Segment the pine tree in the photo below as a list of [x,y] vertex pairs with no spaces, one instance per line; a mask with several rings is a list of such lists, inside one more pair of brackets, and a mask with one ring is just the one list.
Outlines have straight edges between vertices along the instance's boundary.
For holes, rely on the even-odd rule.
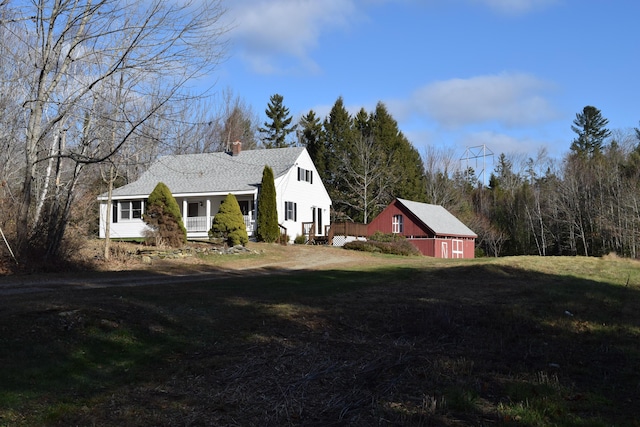
[[220,237],[224,238],[229,246],[245,245],[248,241],[248,236],[243,216],[236,198],[233,194],[229,193],[220,206],[218,212],[214,217],[211,228],[209,231],[209,237]]
[[156,239],[156,244],[165,244],[171,247],[180,247],[186,243],[186,230],[183,224],[182,218],[179,207],[169,188],[164,183],[159,182],[151,193],[148,198],[146,209],[143,219],[152,230],[152,237]]
[[324,177],[326,167],[324,138],[322,126],[320,120],[316,115],[314,111],[310,109],[309,113],[301,118],[299,123],[300,131],[300,141],[303,146],[305,146],[321,178]]
[[273,171],[268,165],[264,167],[258,202],[257,235],[258,240],[270,243],[275,242],[279,237],[279,229],[277,211],[276,192]]
[[611,133],[606,127],[608,123],[608,119],[604,118],[599,110],[592,106],[585,106],[582,112],[577,114],[575,119],[571,128],[578,136],[572,143],[570,148],[573,153],[581,157],[593,158],[596,155],[601,154],[604,145],[604,141]]
[[324,176],[321,176],[337,211],[341,213],[345,202],[344,197],[349,190],[346,188],[344,180],[345,173],[344,160],[349,154],[349,145],[354,142],[353,120],[345,108],[342,97],[339,97],[335,103],[323,124],[325,138],[324,141],[326,157],[325,170]]
[[389,188],[387,199],[383,201],[384,206],[398,197],[421,202],[426,201],[426,179],[424,163],[419,153],[399,129],[397,122],[388,111],[383,103],[379,101],[374,112],[370,115],[371,127],[374,136],[377,142],[389,158],[389,167],[388,182],[392,184]]
[[283,104],[283,95],[275,94],[270,97],[270,101],[265,112],[270,121],[264,121],[264,126],[258,129],[263,135],[263,144],[265,148],[279,148],[292,146],[293,143],[287,141],[287,136],[291,133],[295,131],[296,126],[291,124],[293,118],[290,114],[288,109]]

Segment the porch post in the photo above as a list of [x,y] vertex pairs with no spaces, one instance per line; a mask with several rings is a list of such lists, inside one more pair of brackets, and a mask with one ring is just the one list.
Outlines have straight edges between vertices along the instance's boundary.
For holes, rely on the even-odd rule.
[[211,201],[208,197],[206,200],[206,213],[207,229],[210,229],[212,223],[211,212]]
[[258,196],[258,191],[257,191],[253,193],[253,208],[251,211],[251,217],[250,219],[252,224],[252,228],[251,232],[254,236],[255,234],[256,229],[257,225],[256,220],[257,220],[258,202],[257,204]]
[[188,203],[187,200],[183,198],[182,203],[182,216],[183,224],[187,230],[187,234],[189,231],[187,227]]

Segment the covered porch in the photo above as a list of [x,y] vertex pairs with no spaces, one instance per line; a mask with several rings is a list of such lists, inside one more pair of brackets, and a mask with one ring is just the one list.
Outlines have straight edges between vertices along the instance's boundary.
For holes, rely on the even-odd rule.
[[[200,197],[176,197],[176,200],[180,206],[184,224],[187,231],[187,239],[203,239],[208,238],[208,231],[210,230],[212,222],[219,209],[220,205],[227,195],[204,195]],[[256,225],[256,194],[239,194],[235,195],[241,210],[248,235],[253,236]]]

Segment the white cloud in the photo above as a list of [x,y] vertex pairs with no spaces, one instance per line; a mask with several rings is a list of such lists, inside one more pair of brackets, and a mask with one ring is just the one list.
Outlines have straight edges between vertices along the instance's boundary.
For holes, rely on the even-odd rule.
[[482,3],[499,12],[512,15],[519,15],[527,13],[537,9],[543,8],[558,2],[558,0],[472,0],[476,2]]
[[[352,21],[358,18],[356,11],[355,0],[235,0],[229,7],[228,13],[233,21],[232,37],[241,51],[241,55],[252,67],[255,72],[268,74],[280,71],[284,68],[297,68],[301,66],[306,70],[316,71],[317,65],[310,59],[309,52],[315,48],[322,33],[332,28],[347,28]],[[283,65],[282,60],[284,54],[287,65]]]
[[507,127],[516,127],[540,123],[554,118],[556,113],[542,93],[550,88],[550,84],[531,75],[519,73],[503,73],[503,74],[472,77],[468,79],[454,79],[435,82],[417,90],[412,97],[400,110],[405,115],[418,113],[426,116],[445,128],[457,128],[472,124],[494,122]]

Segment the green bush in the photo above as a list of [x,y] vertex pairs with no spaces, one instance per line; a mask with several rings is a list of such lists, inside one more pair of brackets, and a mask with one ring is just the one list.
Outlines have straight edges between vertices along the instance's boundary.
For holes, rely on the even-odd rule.
[[262,180],[258,200],[258,208],[257,227],[256,234],[257,240],[272,243],[277,241],[280,236],[277,213],[276,194],[273,171],[269,166],[265,166],[263,172]]
[[244,245],[248,242],[248,236],[242,213],[236,198],[233,194],[228,194],[221,204],[218,212],[214,217],[211,228],[208,233],[210,238],[223,238],[229,246]]
[[183,246],[186,242],[186,230],[183,224],[182,217],[179,206],[168,187],[164,183],[159,182],[149,196],[143,218],[145,222],[152,230],[149,237],[155,240],[156,246],[166,245],[173,247],[178,247]]
[[418,249],[405,239],[403,239],[393,242],[383,242],[370,240],[364,241],[355,241],[349,242],[344,245],[345,249],[369,252],[408,256],[414,256],[421,255]]
[[399,234],[391,233],[384,233],[377,231],[367,238],[371,241],[382,242],[397,242],[401,241],[406,240],[405,236]]
[[294,244],[305,244],[306,242],[306,236],[304,235],[297,235],[295,239],[294,240]]

